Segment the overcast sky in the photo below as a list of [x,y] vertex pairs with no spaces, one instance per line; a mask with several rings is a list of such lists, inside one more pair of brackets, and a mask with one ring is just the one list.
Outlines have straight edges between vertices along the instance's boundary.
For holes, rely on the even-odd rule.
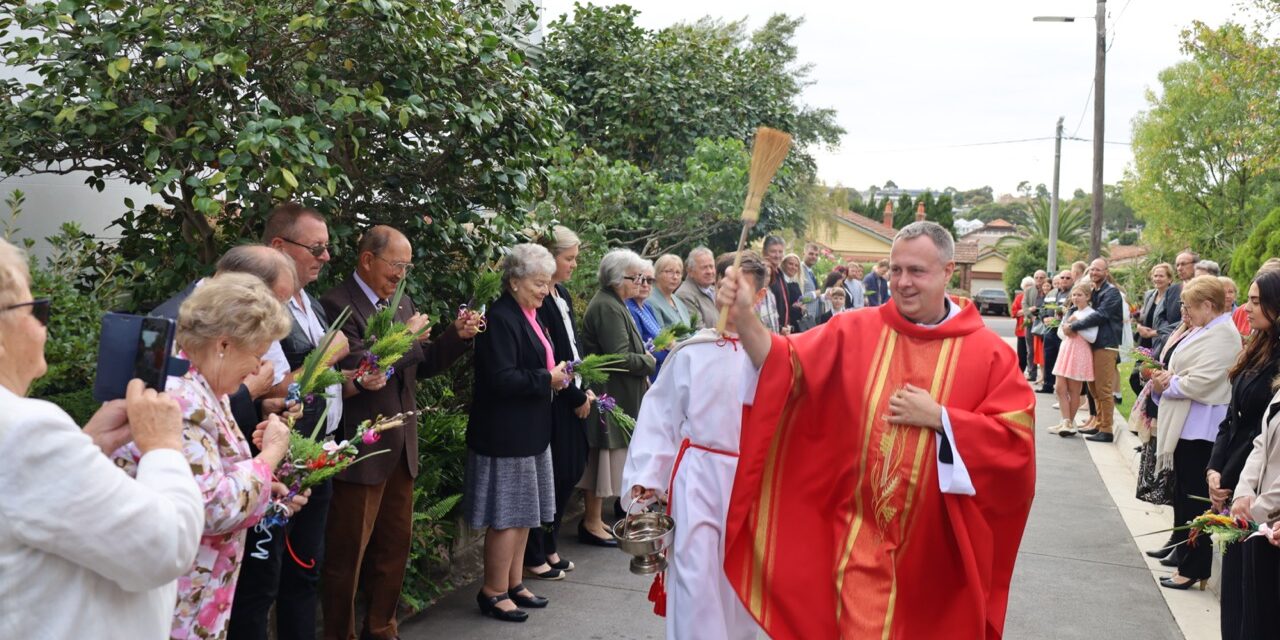
[[[755,0],[635,0],[642,26],[654,29],[708,15],[729,19],[746,19],[753,30],[778,11],[807,18],[796,39],[801,62],[814,64],[805,103],[835,108],[846,135],[840,148],[817,153],[821,181],[864,189],[893,179],[900,187],[969,189],[991,184],[997,194],[1012,192],[1021,180],[1051,185],[1054,125],[1058,116],[1065,116],[1065,136],[1092,138],[1092,103],[1087,103],[1094,71],[1094,2],[1087,0],[1027,0],[851,2],[796,0],[784,3]],[[1196,19],[1217,26],[1237,12],[1230,0],[1108,0],[1108,39],[1115,37],[1106,61],[1106,141],[1129,142],[1132,118],[1147,106],[1145,91],[1158,85],[1157,72],[1183,59],[1178,34]],[[1091,184],[1091,144],[1064,140],[1061,187],[1064,197]],[[1106,144],[1105,182],[1118,182],[1132,157],[1127,145]],[[546,17],[572,11],[573,0],[543,0]],[[1080,17],[1075,23],[1032,23],[1035,15],[1067,15]],[[954,146],[1042,137],[1045,141],[985,146]]]

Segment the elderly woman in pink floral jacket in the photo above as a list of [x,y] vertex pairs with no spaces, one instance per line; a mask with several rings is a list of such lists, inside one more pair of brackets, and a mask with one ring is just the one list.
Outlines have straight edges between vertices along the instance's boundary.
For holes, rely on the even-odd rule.
[[[274,488],[280,494],[284,486],[273,482],[273,472],[288,451],[288,427],[273,417],[266,425],[260,454],[252,457],[249,445],[231,415],[227,394],[235,391],[246,377],[257,370],[258,364],[271,343],[285,336],[291,326],[287,313],[258,278],[242,274],[226,274],[204,281],[180,308],[176,339],[183,358],[192,362],[188,374],[169,378],[165,391],[179,402],[184,418],[183,449],[205,503],[205,530],[191,571],[178,580],[178,595],[171,635],[174,639],[224,639],[248,527],[254,526],[266,512]],[[132,474],[141,455],[131,443],[114,454],[117,464]],[[297,498],[294,507],[305,503],[305,498]]]

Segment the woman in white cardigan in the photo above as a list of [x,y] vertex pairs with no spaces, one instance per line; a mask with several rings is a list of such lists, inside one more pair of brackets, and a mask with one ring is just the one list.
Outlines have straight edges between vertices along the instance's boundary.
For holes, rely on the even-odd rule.
[[[84,638],[155,640],[168,637],[175,604],[175,580],[192,565],[204,525],[203,502],[181,449],[181,416],[176,402],[132,380],[126,400],[107,403],[81,430],[64,411],[49,402],[24,398],[32,382],[47,370],[43,354],[50,300],[32,300],[27,264],[22,252],[0,238],[0,408],[0,541],[0,638]],[[104,454],[131,440],[144,452],[135,480],[113,465]]]
[[[1205,473],[1219,425],[1227,413],[1231,391],[1228,373],[1241,352],[1241,339],[1225,306],[1225,291],[1220,281],[1210,275],[1190,280],[1182,289],[1182,317],[1187,326],[1185,333],[1170,340],[1165,349],[1172,350],[1168,368],[1152,374],[1152,395],[1159,407],[1157,422],[1157,474],[1169,468],[1173,471],[1174,526],[1181,526],[1205,510],[1205,504],[1194,497],[1209,495]],[[1202,590],[1211,572],[1211,546],[1202,542],[1194,546],[1185,545],[1178,555],[1178,571],[1172,576],[1161,580],[1162,587],[1186,590],[1198,581]],[[1187,536],[1183,531],[1176,543]]]

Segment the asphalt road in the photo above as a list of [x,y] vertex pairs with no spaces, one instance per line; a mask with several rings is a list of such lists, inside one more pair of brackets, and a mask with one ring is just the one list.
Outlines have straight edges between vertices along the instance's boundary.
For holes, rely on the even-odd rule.
[[986,325],[993,330],[1000,336],[1006,338],[1013,338],[1015,325],[1012,318],[1004,316],[984,316],[983,318]]

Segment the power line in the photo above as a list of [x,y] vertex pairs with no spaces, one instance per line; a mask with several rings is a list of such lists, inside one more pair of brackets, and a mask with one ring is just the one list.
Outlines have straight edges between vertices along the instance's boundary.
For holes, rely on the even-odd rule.
[[[866,150],[865,153],[895,153],[924,151],[1006,145],[1048,141],[1054,140],[1053,135],[1052,136],[1038,137],[966,143],[912,147]],[[1063,140],[1081,142],[1091,142],[1091,139],[1074,136],[1063,136]],[[1116,141],[1104,141],[1104,144],[1130,146],[1130,142]]]

